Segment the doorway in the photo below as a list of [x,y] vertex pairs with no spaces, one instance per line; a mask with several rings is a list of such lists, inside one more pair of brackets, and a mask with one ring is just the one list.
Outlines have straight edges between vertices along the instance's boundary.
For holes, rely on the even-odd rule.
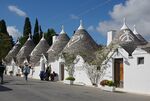
[[62,81],[64,80],[64,63],[60,63],[60,73],[59,80]]
[[123,58],[118,58],[120,59],[115,59],[114,62],[114,80],[116,87],[123,88],[124,77],[124,73],[123,62]]

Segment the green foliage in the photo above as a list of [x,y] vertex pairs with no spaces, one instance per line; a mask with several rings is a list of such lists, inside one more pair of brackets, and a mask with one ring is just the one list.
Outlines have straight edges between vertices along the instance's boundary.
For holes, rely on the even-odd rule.
[[[25,21],[23,32],[23,36],[19,38],[19,40],[21,44],[22,47],[28,38],[29,36],[30,33],[31,35],[31,25],[29,17],[27,17],[26,16]],[[31,37],[31,36],[30,35],[30,37]]]
[[101,86],[107,86],[105,85],[112,87],[110,86],[115,86],[115,83],[111,80],[102,80],[100,83]]
[[74,77],[70,76],[68,77],[64,80],[69,80],[74,81],[76,79]]
[[[108,59],[109,61],[110,56],[108,56],[110,52],[114,53],[113,52],[112,50],[116,50],[115,49],[116,46],[112,45],[107,46],[109,47],[104,46],[100,47],[95,53],[95,56],[93,60],[86,62],[85,66],[84,66],[87,70],[87,74],[89,77],[89,78],[93,84],[98,84],[98,82],[101,78],[102,79],[106,72],[105,72],[108,66],[107,63]],[[84,54],[85,56],[83,57],[86,57],[86,54]]]
[[72,66],[73,63],[76,57],[74,54],[67,53],[63,52],[62,54],[64,59],[65,59],[65,65],[69,67]]
[[28,38],[28,36],[24,36],[23,38],[23,36],[19,38],[19,41],[21,44],[22,47]]
[[8,35],[6,24],[4,20],[0,20],[0,33],[4,33]]
[[38,44],[40,40],[39,27],[37,18],[36,17],[35,25],[34,29],[33,40],[35,44]]
[[2,20],[0,22],[0,60],[5,58],[5,57],[8,53],[14,44],[12,36],[9,35],[7,31],[5,22],[6,21]]
[[39,36],[41,40],[43,32],[41,26],[39,27],[40,29],[40,31]]
[[54,29],[47,29],[49,30],[45,33],[44,34],[45,38],[50,46],[52,45],[52,38],[55,34],[56,36],[56,33]]
[[31,25],[29,17],[27,17],[26,16],[25,21],[23,32],[23,36],[29,36],[30,33],[31,35]]
[[74,63],[75,58],[76,60],[76,55],[63,52],[62,55],[65,60],[65,63],[64,63],[67,68],[66,69],[67,73],[68,71],[69,76],[72,76],[74,72],[74,67],[73,69]]

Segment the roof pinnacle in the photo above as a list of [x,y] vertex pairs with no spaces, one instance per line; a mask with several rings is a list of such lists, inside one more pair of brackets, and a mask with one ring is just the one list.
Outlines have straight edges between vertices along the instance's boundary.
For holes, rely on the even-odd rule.
[[82,20],[80,20],[80,27],[79,25],[78,30],[83,29],[84,29]]
[[41,40],[42,40],[46,39],[44,38],[44,34],[43,32]]
[[126,18],[124,16],[123,23],[123,27],[122,25],[121,30],[125,29],[129,29],[127,25],[126,24]]
[[63,24],[61,28],[62,28],[62,29],[60,33],[61,34],[65,34],[64,28]]
[[31,40],[31,33],[29,33],[28,38],[28,40]]

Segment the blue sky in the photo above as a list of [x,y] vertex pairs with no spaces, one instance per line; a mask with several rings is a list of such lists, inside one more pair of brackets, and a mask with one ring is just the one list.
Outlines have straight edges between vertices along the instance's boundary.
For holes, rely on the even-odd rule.
[[[97,43],[101,43],[106,44],[106,31],[103,31],[104,27],[111,25],[110,22],[117,24],[113,26],[118,27],[122,24],[120,22],[117,26],[118,21],[114,20],[118,17],[112,14],[115,14],[117,10],[118,5],[125,8],[129,8],[127,3],[131,3],[129,1],[121,0],[0,0],[0,19],[4,19],[9,27],[13,29],[17,32],[21,34],[23,30],[25,16],[29,17],[32,24],[32,31],[33,31],[35,20],[37,16],[39,23],[42,27],[42,30],[45,31],[49,28],[54,28],[58,34],[61,30],[61,26],[64,25],[65,29],[65,30],[70,37],[72,36],[73,32],[73,31],[77,29],[79,25],[79,20],[82,19],[83,21],[84,26],[88,31],[93,38]],[[13,9],[16,8],[22,11],[23,12],[16,13],[17,11]],[[122,22],[123,14],[118,16],[120,16],[119,21]],[[130,20],[131,16],[126,14],[125,16],[127,16]],[[135,2],[140,0],[130,0]],[[99,28],[100,32],[97,28],[97,27],[101,27],[103,28]],[[123,8],[118,8],[118,9],[123,10]],[[116,8],[114,7],[117,6]]]

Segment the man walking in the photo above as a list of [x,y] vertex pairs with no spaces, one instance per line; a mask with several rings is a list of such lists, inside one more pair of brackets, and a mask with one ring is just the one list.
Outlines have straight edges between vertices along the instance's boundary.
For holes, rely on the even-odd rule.
[[25,78],[26,82],[28,79],[28,74],[30,73],[30,69],[27,62],[25,62],[24,65],[23,71]]
[[1,84],[3,84],[3,74],[5,69],[5,65],[3,64],[1,60],[0,61],[0,72]]

